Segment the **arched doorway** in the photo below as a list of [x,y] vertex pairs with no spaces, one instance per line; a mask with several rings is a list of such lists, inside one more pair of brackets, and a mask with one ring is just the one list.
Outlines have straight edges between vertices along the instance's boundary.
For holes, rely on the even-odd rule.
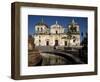
[[58,40],[55,40],[55,46],[58,46]]
[[49,41],[46,41],[46,45],[49,46]]
[[67,41],[65,41],[65,46],[67,46]]

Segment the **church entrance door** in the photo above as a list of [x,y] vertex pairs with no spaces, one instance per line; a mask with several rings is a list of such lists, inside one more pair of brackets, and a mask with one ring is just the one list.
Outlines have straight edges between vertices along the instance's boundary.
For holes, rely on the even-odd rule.
[[47,40],[46,45],[49,46],[49,41],[48,42]]
[[58,46],[58,40],[55,40],[55,46]]
[[65,46],[67,46],[67,41],[65,41]]

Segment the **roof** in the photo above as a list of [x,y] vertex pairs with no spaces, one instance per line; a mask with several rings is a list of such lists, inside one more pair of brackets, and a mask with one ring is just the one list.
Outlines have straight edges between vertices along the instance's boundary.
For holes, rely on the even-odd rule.
[[48,27],[48,25],[44,23],[43,19],[42,17],[41,21],[34,25],[44,26]]
[[68,25],[79,25],[75,22],[74,18],[71,23]]
[[39,22],[36,24],[34,25],[40,25],[40,26],[44,25],[44,26],[48,27],[48,25],[44,23],[40,22]]
[[53,28],[59,28],[57,27],[62,28],[62,27],[59,23],[58,25],[58,21],[56,21],[56,23],[50,26]]

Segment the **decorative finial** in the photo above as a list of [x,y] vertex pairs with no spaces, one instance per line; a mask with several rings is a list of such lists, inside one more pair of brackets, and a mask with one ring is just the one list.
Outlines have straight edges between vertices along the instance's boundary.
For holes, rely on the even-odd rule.
[[58,24],[58,21],[56,21],[56,24]]
[[73,18],[72,23],[73,24],[75,24],[75,20]]
[[42,16],[41,22],[43,23],[44,21]]

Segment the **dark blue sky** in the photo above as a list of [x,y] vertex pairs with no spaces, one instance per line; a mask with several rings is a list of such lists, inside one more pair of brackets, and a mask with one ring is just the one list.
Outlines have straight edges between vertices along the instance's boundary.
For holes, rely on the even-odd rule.
[[[57,23],[61,25],[65,28],[68,28],[68,23],[69,25],[72,21],[74,19],[76,23],[78,23],[80,27],[80,33],[84,32],[83,33],[89,32],[87,31],[88,27],[88,18],[84,17],[71,17],[67,16],[69,17],[65,16],[66,17],[62,16],[47,16],[39,15],[41,16],[37,15],[28,15],[28,34],[30,35],[34,33],[35,31],[35,27],[34,29],[35,25],[36,24],[42,20],[42,17],[44,22],[44,23],[48,25],[50,28],[51,25],[56,23],[57,20],[59,22]],[[81,39],[82,39],[82,38],[81,37]]]

